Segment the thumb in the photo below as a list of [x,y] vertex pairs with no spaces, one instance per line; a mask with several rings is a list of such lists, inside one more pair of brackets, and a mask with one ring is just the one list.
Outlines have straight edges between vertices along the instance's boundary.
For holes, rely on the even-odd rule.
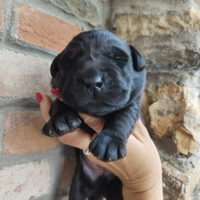
[[92,128],[95,132],[99,133],[101,132],[103,128],[105,123],[105,119],[101,118],[99,118],[87,115],[88,114],[78,113],[79,115],[88,126]]
[[[62,143],[70,145],[83,150],[88,150],[91,140],[91,135],[82,130],[78,128],[74,131],[74,132],[66,134],[66,135],[59,137],[59,139]],[[89,126],[98,133],[100,133],[103,128],[105,122],[104,119],[96,118],[85,114],[79,113],[79,115],[88,126]],[[92,136],[94,137],[97,135],[95,134]]]
[[40,107],[41,113],[46,122],[48,122],[50,118],[49,111],[53,102],[52,101],[49,96],[48,96],[44,94],[40,95],[42,94],[38,93],[37,92],[36,97],[37,98],[39,105],[40,103]]

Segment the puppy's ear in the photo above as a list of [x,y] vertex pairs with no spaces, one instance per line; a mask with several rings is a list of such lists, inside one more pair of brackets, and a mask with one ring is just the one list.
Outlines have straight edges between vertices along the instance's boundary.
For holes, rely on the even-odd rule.
[[54,79],[56,76],[56,75],[59,71],[60,70],[58,66],[58,62],[60,58],[62,53],[61,53],[57,55],[53,61],[50,68],[51,75]]
[[144,69],[145,65],[145,61],[143,57],[141,55],[133,46],[129,45],[131,52],[132,59],[134,68],[136,71],[142,71]]

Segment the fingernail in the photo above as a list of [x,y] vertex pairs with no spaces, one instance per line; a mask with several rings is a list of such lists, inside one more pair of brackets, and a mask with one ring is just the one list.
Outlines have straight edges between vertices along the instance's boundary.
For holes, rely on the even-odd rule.
[[52,89],[51,92],[56,98],[61,99],[61,97],[57,89]]
[[36,92],[36,98],[39,104],[41,103],[43,99],[42,95],[38,92],[37,94]]
[[143,88],[142,93],[145,91],[145,88]]

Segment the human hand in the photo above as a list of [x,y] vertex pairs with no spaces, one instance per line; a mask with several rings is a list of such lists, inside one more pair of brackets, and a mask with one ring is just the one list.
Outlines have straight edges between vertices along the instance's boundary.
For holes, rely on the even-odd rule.
[[[130,200],[134,199],[141,200],[162,200],[162,175],[161,164],[159,156],[155,146],[149,136],[148,132],[139,119],[137,125],[135,129],[128,139],[126,147],[127,149],[127,153],[125,157],[121,160],[113,162],[103,162],[99,160],[91,154],[88,157],[91,161],[105,168],[117,176],[122,180],[123,186],[123,194],[124,200]],[[91,141],[91,135],[87,133],[80,129],[76,129],[74,132],[70,133],[58,138],[61,142],[65,144],[70,145],[83,150],[87,150]],[[79,113],[80,117],[84,120],[85,123],[98,133],[100,133],[103,128],[105,121],[104,119],[97,118],[89,116],[88,115]],[[45,120],[47,121],[50,119],[49,112],[52,102],[50,98],[46,95],[42,95],[40,103],[41,112]]]

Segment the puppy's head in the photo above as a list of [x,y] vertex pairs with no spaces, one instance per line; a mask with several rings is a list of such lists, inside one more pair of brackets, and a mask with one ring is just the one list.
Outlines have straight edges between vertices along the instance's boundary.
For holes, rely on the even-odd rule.
[[90,31],[81,33],[75,37],[73,39],[68,45],[63,52],[58,55],[54,60],[51,66],[52,83],[53,89],[57,87],[64,102],[65,103],[79,112],[83,112],[95,116],[102,116],[124,107],[133,101],[134,97],[140,95],[145,83],[145,69],[144,71],[145,62],[142,56],[131,46],[121,40],[113,34],[107,31]]

